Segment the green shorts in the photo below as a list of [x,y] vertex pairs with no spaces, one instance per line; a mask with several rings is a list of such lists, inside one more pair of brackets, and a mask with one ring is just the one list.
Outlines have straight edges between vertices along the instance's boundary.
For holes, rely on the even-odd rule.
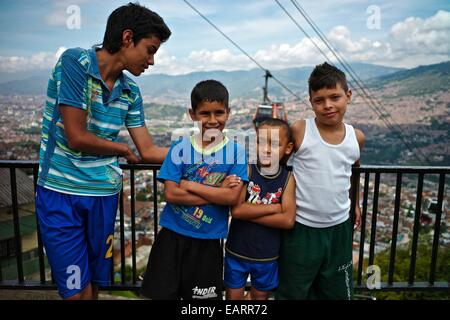
[[275,299],[318,299],[351,300],[353,296],[352,261],[352,228],[350,219],[338,225],[326,228],[312,228],[296,222],[295,227],[283,234],[279,262],[279,286],[275,294]]

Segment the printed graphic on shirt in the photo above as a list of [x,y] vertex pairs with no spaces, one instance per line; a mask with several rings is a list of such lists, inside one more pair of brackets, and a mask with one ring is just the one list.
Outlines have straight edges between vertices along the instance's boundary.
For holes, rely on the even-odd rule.
[[[218,187],[221,185],[226,176],[226,172],[209,172],[216,162],[209,164],[202,163],[200,164],[195,164],[188,167],[182,177],[183,179],[211,186]],[[203,223],[211,224],[213,222],[213,218],[206,215],[203,209],[199,207],[186,206],[178,205],[173,205],[172,207],[174,211],[180,215],[182,219],[197,229],[201,227]]]
[[247,200],[248,203],[259,204],[271,204],[280,203],[280,201],[282,194],[282,187],[278,188],[277,192],[273,193],[271,193],[267,192],[265,196],[262,199],[260,196],[261,189],[259,185],[254,183],[253,181],[250,181],[247,187],[247,189],[249,196]]
[[226,176],[226,173],[218,172],[215,172],[207,174],[203,182],[203,184],[211,186],[220,187]]

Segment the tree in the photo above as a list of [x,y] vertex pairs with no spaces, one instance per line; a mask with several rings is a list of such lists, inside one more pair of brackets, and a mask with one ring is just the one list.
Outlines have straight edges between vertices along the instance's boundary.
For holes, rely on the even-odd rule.
[[[432,249],[432,236],[422,230],[419,236],[419,240],[417,250],[415,272],[415,276],[414,280],[417,282],[428,282],[429,277]],[[378,299],[385,300],[385,299],[394,300],[420,300],[427,299],[450,300],[450,292],[429,291],[425,292],[409,291],[400,291],[398,292],[378,292],[373,295]],[[397,247],[394,277],[394,282],[407,282],[409,275],[411,252],[412,243],[405,247]],[[449,266],[450,256],[450,247],[446,246],[440,246],[438,250],[438,254],[436,266],[435,282],[450,282],[450,270]],[[375,256],[374,263],[379,266],[382,271],[381,278],[381,282],[387,282],[388,278],[388,271],[390,256],[390,251],[389,249]]]

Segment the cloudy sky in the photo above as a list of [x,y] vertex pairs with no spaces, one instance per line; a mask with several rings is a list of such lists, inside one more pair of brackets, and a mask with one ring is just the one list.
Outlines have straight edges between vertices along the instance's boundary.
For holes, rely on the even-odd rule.
[[[450,60],[450,2],[446,0],[376,0],[367,1],[357,0],[297,1],[347,61],[355,61],[401,67],[410,67]],[[0,74],[10,74],[51,68],[60,54],[68,47],[88,47],[102,41],[107,18],[111,11],[127,1],[73,0],[22,0],[12,1],[0,0]],[[316,64],[324,59],[314,45],[298,28],[274,0],[190,0],[188,1],[267,69],[276,69]],[[154,73],[181,74],[195,71],[251,69],[257,66],[252,62],[206,22],[182,0],[149,0],[140,2],[161,15],[173,32],[172,37],[161,48],[155,57],[155,66],[146,72]],[[278,0],[321,48],[325,49],[306,22],[295,8],[290,0]]]

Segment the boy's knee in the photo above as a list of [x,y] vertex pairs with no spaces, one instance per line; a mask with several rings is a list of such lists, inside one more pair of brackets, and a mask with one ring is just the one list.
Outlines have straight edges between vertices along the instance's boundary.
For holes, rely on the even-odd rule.
[[79,292],[69,297],[64,299],[65,300],[91,300],[95,298],[94,293],[93,286],[90,284],[87,286]]

